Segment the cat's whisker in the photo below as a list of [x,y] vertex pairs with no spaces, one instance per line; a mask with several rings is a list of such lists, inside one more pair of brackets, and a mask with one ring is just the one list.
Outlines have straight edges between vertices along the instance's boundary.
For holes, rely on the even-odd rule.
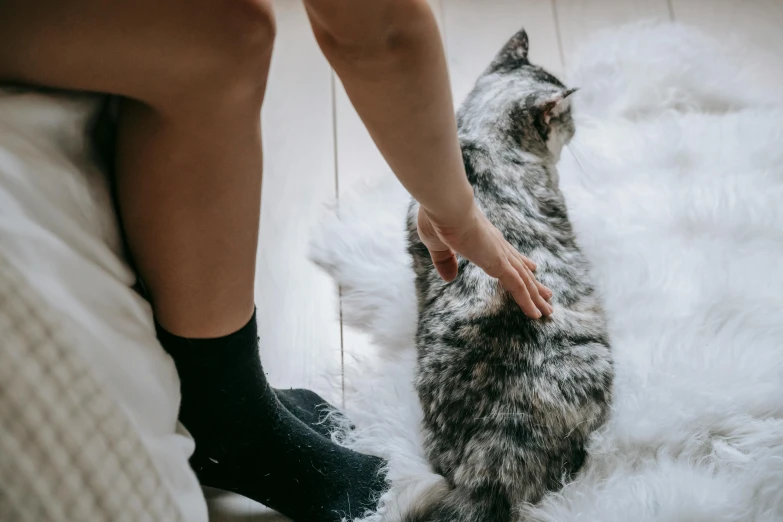
[[584,174],[590,175],[597,170],[596,166],[592,159],[592,154],[587,147],[587,153],[585,150],[577,139],[574,144],[574,149],[582,163],[587,165],[588,171]]
[[580,171],[584,175],[588,175],[588,172],[585,168],[584,164],[586,161],[585,157],[574,139],[569,145],[569,150]]

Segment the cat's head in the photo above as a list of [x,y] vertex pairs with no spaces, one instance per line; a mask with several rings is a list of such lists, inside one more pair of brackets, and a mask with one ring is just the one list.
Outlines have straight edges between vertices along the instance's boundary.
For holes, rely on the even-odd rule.
[[506,43],[480,78],[458,112],[460,136],[466,139],[480,141],[494,147],[520,147],[526,151],[542,157],[548,155],[556,161],[559,157],[562,147],[574,136],[575,128],[571,115],[570,96],[577,89],[568,89],[558,79],[538,66],[531,64],[528,58],[528,36],[524,30],[520,30]]

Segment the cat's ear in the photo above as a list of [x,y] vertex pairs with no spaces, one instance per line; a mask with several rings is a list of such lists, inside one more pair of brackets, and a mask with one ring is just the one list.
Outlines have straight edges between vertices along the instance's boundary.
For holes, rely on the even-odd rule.
[[548,128],[552,117],[556,116],[566,110],[570,105],[570,96],[579,89],[577,88],[571,88],[542,96],[537,99],[534,104],[534,108],[536,115],[537,122]]
[[490,66],[490,70],[495,70],[504,65],[504,64],[515,63],[522,61],[527,62],[529,46],[528,34],[522,29],[509,39],[509,40],[498,53]]

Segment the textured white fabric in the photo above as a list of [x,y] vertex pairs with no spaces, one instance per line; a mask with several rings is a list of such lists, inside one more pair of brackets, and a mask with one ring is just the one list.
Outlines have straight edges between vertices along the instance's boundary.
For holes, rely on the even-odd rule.
[[[574,98],[578,134],[560,162],[561,183],[580,244],[594,267],[594,279],[605,299],[616,366],[615,399],[610,423],[591,442],[589,460],[575,481],[534,508],[525,520],[618,522],[783,521],[783,167],[783,104],[777,95],[764,92],[749,83],[753,55],[734,46],[731,50],[691,29],[668,25],[637,25],[608,33],[587,47],[571,69],[569,84],[583,88]],[[357,196],[341,199],[338,212],[316,231],[312,255],[342,286],[344,320],[370,333],[376,342],[368,352],[348,354],[345,379],[347,412],[358,428],[345,444],[389,458],[393,487],[375,520],[391,520],[436,478],[422,455],[418,428],[420,412],[411,384],[414,363],[415,295],[403,234],[405,194],[392,179],[376,188],[357,189]]]
[[[34,502],[47,506],[39,515],[19,520],[54,521],[176,520],[207,521],[206,502],[187,461],[194,447],[191,438],[178,430],[179,383],[173,363],[156,340],[150,308],[131,288],[136,278],[121,257],[120,239],[105,177],[97,167],[86,134],[87,123],[96,110],[97,99],[0,90],[0,250],[4,256],[0,269],[3,358],[14,357],[19,379],[2,385],[25,393],[26,407],[9,403],[7,394],[2,396],[4,411],[0,418],[0,436],[4,445],[23,428],[30,434],[48,433],[52,440],[31,438],[30,454],[25,447],[15,461],[3,445],[0,474],[10,473],[29,461],[41,478],[29,475],[14,495],[8,493],[9,482],[0,479],[0,497],[16,503],[22,498],[26,516]],[[41,444],[52,443],[52,456],[81,430],[88,430],[82,450],[70,462],[75,474],[84,477],[84,484],[45,490],[46,481],[69,483],[59,461],[47,460]],[[57,352],[53,364],[67,374],[83,363],[90,370],[89,389],[73,389],[51,382],[50,369],[34,369],[43,362],[36,359],[38,340]],[[130,504],[103,503],[100,511],[70,511],[83,498],[106,499],[103,490],[115,488],[119,497],[142,498],[148,511],[125,511]],[[92,401],[111,411],[113,434],[88,426],[98,418],[66,401]],[[122,470],[109,469],[114,458],[153,480],[153,493],[133,487]],[[133,447],[117,453],[97,453],[101,438],[108,444],[132,440]],[[32,337],[30,333],[57,328],[55,334]],[[68,336],[58,334],[61,324],[68,324]],[[4,292],[21,291],[19,300]],[[5,284],[3,278],[12,278],[17,282]],[[169,507],[160,512],[156,503]],[[5,358],[0,365],[7,370]]]
[[0,416],[3,420],[3,428],[0,432],[0,482],[3,494],[0,498],[0,519],[7,522],[26,521],[184,521],[142,441],[123,410],[95,376],[76,346],[80,336],[74,334],[70,324],[39,295],[25,277],[0,254],[0,338],[4,339],[0,359]]

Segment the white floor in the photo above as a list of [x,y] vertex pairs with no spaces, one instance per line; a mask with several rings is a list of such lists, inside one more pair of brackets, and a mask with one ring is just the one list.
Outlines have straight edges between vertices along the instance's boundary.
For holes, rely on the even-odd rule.
[[[385,164],[361,124],[339,82],[320,53],[311,34],[301,2],[297,0],[275,0],[278,34],[264,113],[265,174],[257,284],[262,358],[274,386],[311,387],[340,401],[342,366],[367,343],[365,338],[341,325],[339,289],[307,260],[308,237],[326,202],[332,201],[353,184],[385,170]],[[768,57],[769,69],[760,75],[767,81],[783,81],[783,0],[429,0],[440,22],[450,69],[455,101],[459,102],[502,43],[522,25],[530,35],[531,59],[560,75],[573,52],[596,30],[644,18],[655,18],[697,25],[721,38],[736,38],[758,46],[758,52]],[[245,498],[212,490],[208,492],[213,522],[281,521],[286,519]],[[330,390],[322,377],[326,372],[335,376]]]

